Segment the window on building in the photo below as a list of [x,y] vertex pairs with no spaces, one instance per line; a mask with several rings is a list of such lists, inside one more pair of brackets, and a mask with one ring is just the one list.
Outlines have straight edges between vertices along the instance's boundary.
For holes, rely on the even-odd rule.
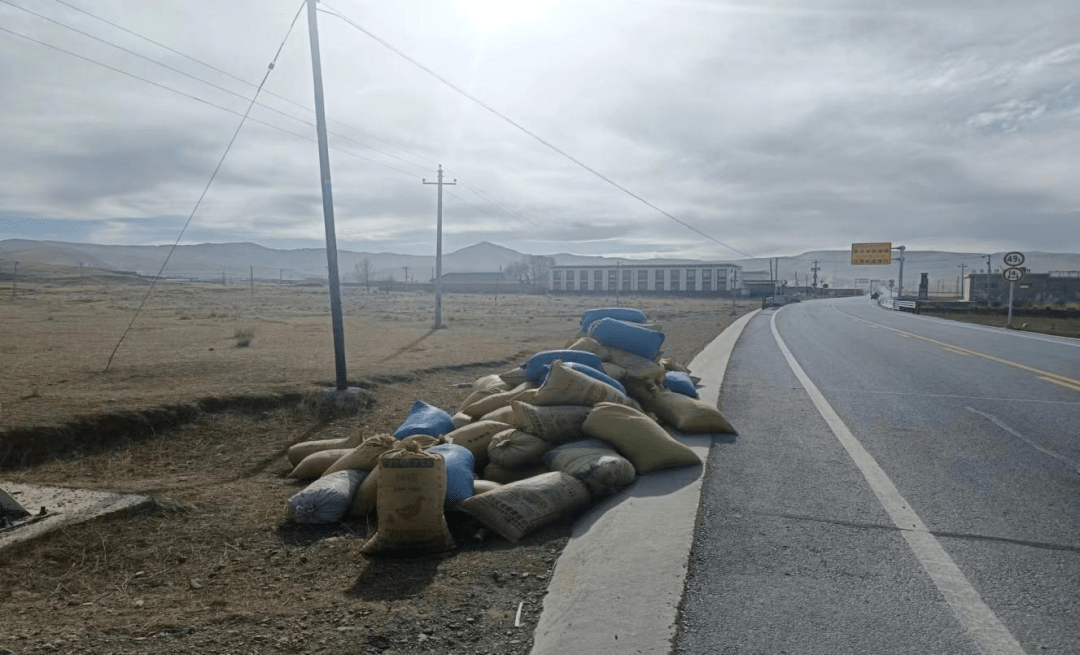
[[618,274],[616,270],[612,269],[608,271],[608,283],[607,288],[610,290],[615,290],[617,283],[617,276]]
[[602,288],[603,280],[603,271],[598,269],[593,271],[593,289],[598,290]]
[[578,278],[579,278],[579,289],[584,291],[588,289],[588,272],[584,270],[580,270]]
[[671,272],[671,290],[675,291],[679,291],[681,287],[682,269],[672,269]]
[[688,269],[686,272],[686,291],[696,291],[696,286],[697,270]]
[[575,290],[574,276],[573,271],[567,271],[565,283],[565,290],[570,291]]
[[631,286],[632,275],[632,271],[628,269],[622,269],[622,290],[630,290]]
[[665,288],[665,270],[661,269],[655,270],[654,283],[654,289],[658,291],[663,291]]
[[638,271],[637,282],[637,290],[644,291],[648,289],[648,270],[642,269]]

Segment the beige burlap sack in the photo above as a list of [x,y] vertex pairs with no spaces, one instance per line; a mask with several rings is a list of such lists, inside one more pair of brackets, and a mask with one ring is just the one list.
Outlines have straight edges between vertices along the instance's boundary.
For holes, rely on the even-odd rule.
[[625,406],[613,403],[600,403],[594,406],[582,427],[584,433],[611,445],[632,463],[639,475],[658,470],[700,464],[700,458],[687,446],[677,441],[653,420],[641,412]]
[[518,428],[552,443],[563,443],[581,438],[581,427],[591,408],[580,405],[556,405],[539,407],[519,401],[513,401],[511,405],[513,412],[513,425]]
[[531,404],[538,406],[567,405],[592,406],[599,402],[614,402],[637,407],[636,402],[612,386],[569,367],[560,360],[555,360],[547,377],[532,399]]
[[501,391],[510,390],[512,387],[497,374],[492,374],[478,378],[473,382],[472,387],[474,390],[490,388],[497,388]]
[[632,483],[636,476],[635,470],[630,461],[620,455],[605,442],[598,439],[588,439],[564,444],[545,453],[543,457],[544,464],[551,470],[566,473],[584,482],[595,499],[615,493]]
[[607,359],[609,355],[609,351],[608,347],[589,337],[583,336],[572,343],[565,349],[589,352],[597,355],[603,360]]
[[627,370],[619,365],[609,362],[605,362],[603,366],[604,368],[604,372],[610,377],[621,382],[627,378]]
[[488,461],[488,445],[493,435],[506,430],[512,429],[512,425],[494,421],[478,421],[448,433],[445,437],[448,442],[466,447],[473,453],[476,469],[481,471]]
[[446,443],[443,436],[438,437],[422,434],[416,434],[400,439],[394,446],[394,448],[402,449],[406,448],[408,444],[413,443],[417,445],[420,449],[426,449],[441,443]]
[[458,412],[451,417],[451,419],[455,429],[462,427],[471,423],[474,420],[469,416],[460,412]]
[[482,479],[505,485],[514,482],[526,479],[549,472],[548,468],[540,463],[534,465],[523,469],[510,469],[490,463],[483,470]]
[[[495,410],[509,405],[511,401],[527,396],[531,396],[530,391],[537,387],[530,383],[523,383],[512,390],[486,395],[463,407],[460,411],[476,420]],[[472,394],[484,393],[486,389]]]
[[526,382],[526,376],[524,368],[516,367],[498,375],[498,376],[512,388],[522,383]]
[[503,484],[488,480],[474,480],[473,485],[473,495],[484,493],[500,488]]
[[586,485],[572,476],[559,472],[551,472],[505,485],[497,489],[465,499],[458,508],[473,516],[484,525],[511,541],[517,541],[533,530],[568,516],[586,507],[592,500]]
[[646,397],[643,402],[647,410],[657,415],[662,422],[682,432],[690,434],[698,433],[711,434],[737,434],[736,430],[717,408],[710,403],[671,391],[660,390]]
[[513,425],[512,420],[513,420],[514,412],[513,407],[508,405],[509,406],[502,407],[480,417],[479,421],[493,421]]
[[353,448],[339,448],[337,449],[321,450],[308,455],[294,467],[287,477],[295,479],[313,479],[318,478],[341,457],[350,452]]
[[377,466],[379,457],[382,453],[396,445],[398,441],[390,434],[379,434],[367,438],[359,445],[338,459],[323,473],[322,477],[344,470],[358,470],[371,471]]
[[364,438],[362,431],[358,430],[354,434],[344,438],[309,441],[300,442],[289,447],[288,452],[288,462],[294,467],[310,454],[324,450],[353,448],[363,442]]
[[361,552],[369,554],[398,550],[425,552],[442,552],[456,547],[448,530],[443,511],[446,489],[445,461],[441,455],[421,450],[414,442],[403,448],[389,450],[380,457],[377,508],[378,522],[376,534],[363,545]]
[[361,483],[354,495],[352,505],[348,516],[355,517],[364,517],[374,511],[376,506],[379,478],[379,468],[377,465]]
[[498,433],[491,437],[488,447],[488,455],[490,462],[498,466],[509,469],[524,469],[540,463],[542,455],[551,448],[552,444],[536,436],[523,431],[512,428]]
[[626,371],[623,380],[662,380],[667,371],[660,364],[639,355],[617,348],[610,348],[609,361],[622,368]]

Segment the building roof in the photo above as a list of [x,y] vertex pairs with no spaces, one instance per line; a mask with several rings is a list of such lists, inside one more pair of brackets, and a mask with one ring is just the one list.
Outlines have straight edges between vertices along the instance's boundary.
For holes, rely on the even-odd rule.
[[458,273],[446,273],[441,276],[442,283],[463,284],[488,284],[505,283],[511,281],[501,272],[460,272]]
[[683,264],[678,264],[626,263],[597,265],[593,264],[587,265],[556,265],[551,267],[552,270],[579,269],[613,269],[617,268],[634,269],[640,269],[645,268],[654,269],[658,268],[669,269],[708,268],[728,268],[743,269],[740,265],[724,262],[699,262],[701,263]]

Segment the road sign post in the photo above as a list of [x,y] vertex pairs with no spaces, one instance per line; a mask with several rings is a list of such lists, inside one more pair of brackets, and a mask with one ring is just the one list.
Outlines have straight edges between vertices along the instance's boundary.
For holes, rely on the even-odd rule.
[[1013,251],[1006,254],[1003,259],[1007,267],[1002,272],[1002,277],[1009,282],[1009,296],[1007,322],[1006,327],[1011,328],[1011,324],[1013,311],[1014,287],[1016,282],[1020,281],[1025,277],[1026,271],[1020,267],[1026,259],[1022,253]]

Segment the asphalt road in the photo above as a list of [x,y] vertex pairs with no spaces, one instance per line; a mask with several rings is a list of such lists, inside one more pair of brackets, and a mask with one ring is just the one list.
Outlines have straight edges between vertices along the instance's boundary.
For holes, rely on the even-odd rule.
[[712,446],[676,641],[676,653],[830,654],[1080,653],[1080,342],[992,329],[879,309],[865,299],[812,301],[760,313],[747,327],[731,356],[719,405],[740,432],[738,440]]

